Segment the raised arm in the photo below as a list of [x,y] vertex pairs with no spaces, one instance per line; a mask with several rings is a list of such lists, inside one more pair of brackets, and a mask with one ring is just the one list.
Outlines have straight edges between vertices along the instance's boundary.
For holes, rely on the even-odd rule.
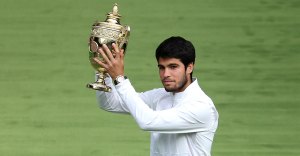
[[161,111],[155,111],[150,108],[144,102],[135,91],[128,79],[122,83],[116,86],[117,91],[127,107],[129,111],[139,125],[141,129],[149,131],[155,131],[163,133],[183,133],[203,131],[214,131],[217,124],[218,117],[211,106],[207,103],[198,101],[181,106]]

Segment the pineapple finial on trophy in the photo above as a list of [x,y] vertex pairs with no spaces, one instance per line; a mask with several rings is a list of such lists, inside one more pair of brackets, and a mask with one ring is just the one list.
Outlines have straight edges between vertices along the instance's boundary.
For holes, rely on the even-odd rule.
[[118,10],[117,3],[115,3],[113,7],[113,15],[118,15]]

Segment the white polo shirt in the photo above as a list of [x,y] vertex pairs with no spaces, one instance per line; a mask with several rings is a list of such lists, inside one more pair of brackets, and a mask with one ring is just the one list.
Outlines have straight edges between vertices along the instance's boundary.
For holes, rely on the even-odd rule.
[[[113,88],[111,93],[101,92],[97,91],[97,95],[100,106],[102,109],[113,112],[123,112],[130,113],[134,118],[142,130],[151,131],[151,147],[150,156],[210,156],[212,143],[218,124],[218,113],[212,101],[201,89],[198,84],[196,79],[192,82],[183,92],[177,93],[166,92],[164,88],[155,89],[142,93],[136,93],[129,80],[126,80]],[[113,86],[110,78],[106,78],[106,83],[111,86]]]

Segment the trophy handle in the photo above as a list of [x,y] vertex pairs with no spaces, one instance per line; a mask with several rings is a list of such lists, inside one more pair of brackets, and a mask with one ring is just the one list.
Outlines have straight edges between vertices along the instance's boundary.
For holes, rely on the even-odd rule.
[[[124,44],[128,45],[127,44],[129,35],[130,35],[130,27],[128,26],[124,26],[122,29],[122,33],[121,33],[119,38],[118,38],[120,45],[119,43],[119,48],[123,48]],[[125,46],[124,49],[124,53],[126,49],[126,48]]]

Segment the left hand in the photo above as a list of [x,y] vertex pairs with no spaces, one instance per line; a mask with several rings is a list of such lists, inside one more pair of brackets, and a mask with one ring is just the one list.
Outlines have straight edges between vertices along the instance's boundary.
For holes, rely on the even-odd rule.
[[115,43],[112,43],[112,44],[114,55],[112,53],[110,49],[108,48],[106,44],[103,44],[102,47],[99,48],[98,51],[101,55],[103,57],[104,61],[100,61],[97,57],[94,57],[93,60],[98,63],[101,67],[105,68],[107,72],[111,77],[114,81],[118,75],[124,75],[124,49],[120,49]]

